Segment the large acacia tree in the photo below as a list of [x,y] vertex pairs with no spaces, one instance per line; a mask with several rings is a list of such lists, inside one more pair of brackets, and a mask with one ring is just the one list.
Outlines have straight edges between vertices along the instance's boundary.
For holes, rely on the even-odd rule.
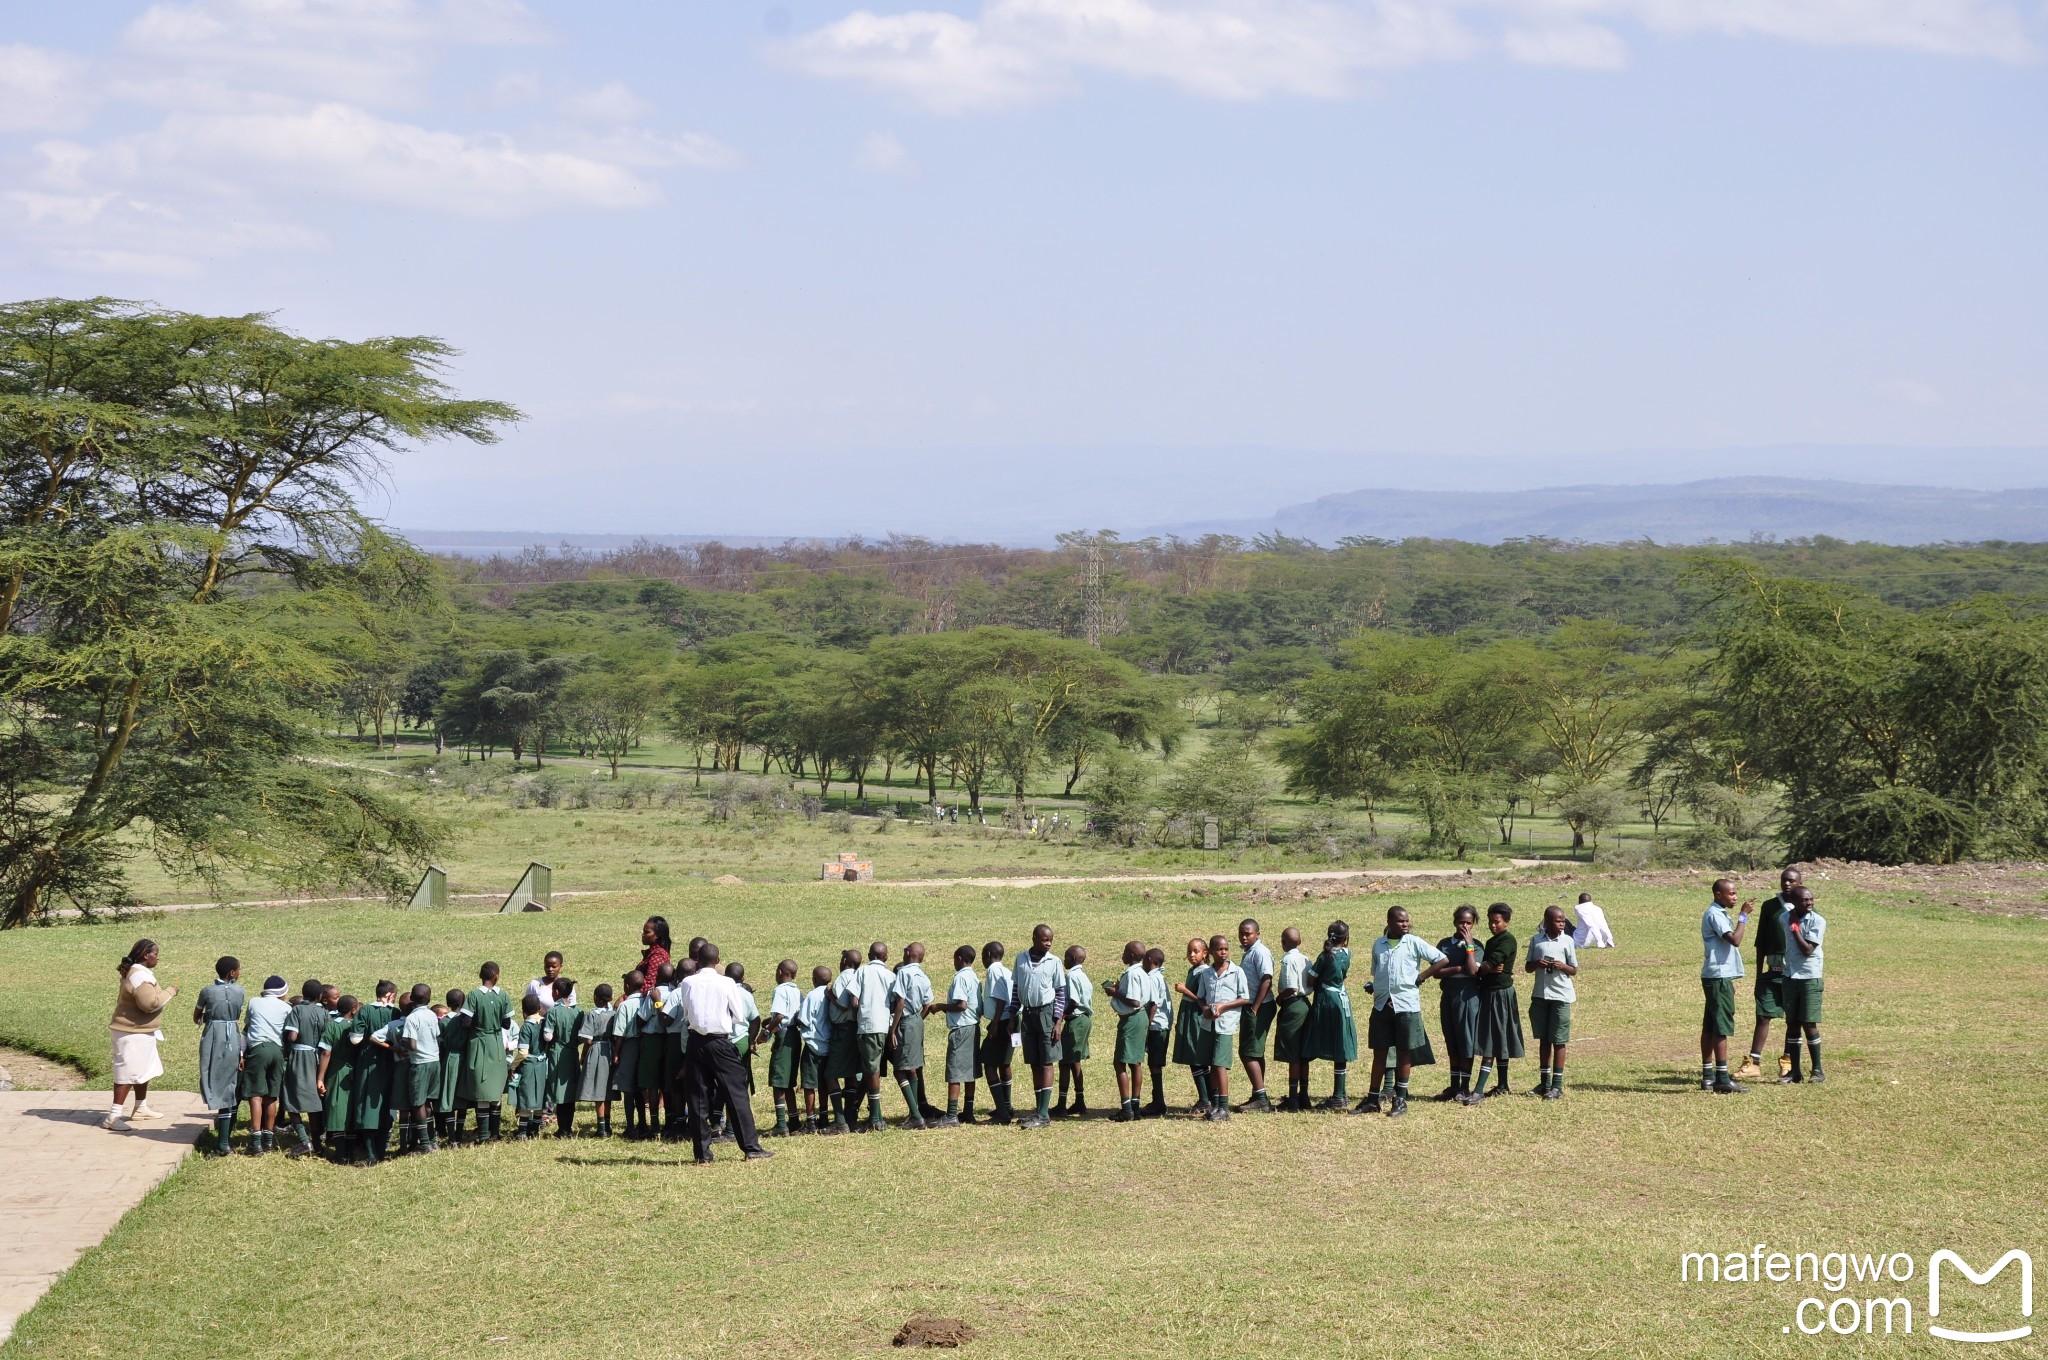
[[373,616],[417,605],[431,594],[425,560],[370,521],[356,499],[395,454],[420,441],[453,436],[487,443],[518,412],[503,403],[460,399],[441,380],[451,349],[435,339],[309,340],[277,328],[266,316],[203,317],[101,299],[0,306],[0,926],[30,922],[65,902],[90,910],[124,902],[123,859],[144,848],[173,870],[209,876],[240,868],[282,883],[396,889],[432,846],[433,828],[343,768],[311,759],[318,699],[346,678],[336,641]]

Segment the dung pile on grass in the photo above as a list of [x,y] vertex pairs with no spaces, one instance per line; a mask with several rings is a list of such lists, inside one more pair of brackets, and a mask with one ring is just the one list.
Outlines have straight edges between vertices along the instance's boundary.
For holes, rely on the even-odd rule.
[[976,1337],[975,1329],[961,1319],[920,1316],[910,1318],[892,1338],[892,1345],[899,1347],[929,1347],[956,1348]]

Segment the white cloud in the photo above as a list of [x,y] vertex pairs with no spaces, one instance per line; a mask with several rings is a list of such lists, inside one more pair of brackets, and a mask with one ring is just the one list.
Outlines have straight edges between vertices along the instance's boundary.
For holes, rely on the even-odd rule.
[[864,9],[771,48],[781,61],[810,75],[862,85],[944,114],[1013,108],[1072,91],[1082,74],[1101,73],[1165,83],[1202,97],[1245,100],[1281,95],[1332,98],[1353,94],[1369,72],[1500,53],[1520,62],[1603,69],[1626,65],[1627,43],[1614,24],[1668,34],[1707,33],[1832,45],[1865,45],[2021,62],[2036,55],[2026,21],[2010,0],[986,0],[973,18],[929,9],[882,15]]
[[579,92],[559,101],[558,108],[566,115],[579,121],[602,124],[623,124],[641,121],[653,115],[657,110],[651,102],[638,95],[622,82],[612,81],[594,89]]
[[855,168],[869,173],[902,176],[915,175],[919,169],[916,159],[902,141],[892,134],[877,132],[863,138],[856,150],[853,160]]
[[22,44],[0,44],[0,132],[53,130],[79,125],[96,100],[82,78],[82,63],[68,54]]

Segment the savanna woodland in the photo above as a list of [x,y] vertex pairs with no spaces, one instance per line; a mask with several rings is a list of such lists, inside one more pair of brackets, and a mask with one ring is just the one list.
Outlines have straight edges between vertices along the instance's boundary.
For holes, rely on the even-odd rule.
[[888,822],[944,809],[993,834],[1061,835],[1115,858],[1203,845],[1349,859],[1470,859],[1526,844],[1532,823],[1554,828],[1558,853],[1589,855],[1627,828],[1635,856],[1732,867],[1796,858],[1939,862],[2048,853],[2048,545],[1992,543],[1901,548],[1821,539],[1684,548],[1637,544],[1142,539],[1078,532],[1043,550],[892,539],[547,552],[480,560],[430,558],[367,515],[363,501],[393,459],[431,439],[494,440],[520,413],[450,389],[450,347],[432,337],[306,340],[258,316],[204,318],[98,298],[0,307],[0,919],[9,926],[133,901],[135,875],[313,891],[397,894],[455,834],[480,790],[575,807],[638,799],[703,822],[789,812]]

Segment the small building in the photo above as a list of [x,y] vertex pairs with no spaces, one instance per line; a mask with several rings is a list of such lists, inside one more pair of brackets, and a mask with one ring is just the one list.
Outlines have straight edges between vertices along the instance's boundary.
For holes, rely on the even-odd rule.
[[872,862],[858,858],[856,854],[843,852],[833,861],[825,862],[821,870],[821,880],[853,882],[871,879],[874,873]]

